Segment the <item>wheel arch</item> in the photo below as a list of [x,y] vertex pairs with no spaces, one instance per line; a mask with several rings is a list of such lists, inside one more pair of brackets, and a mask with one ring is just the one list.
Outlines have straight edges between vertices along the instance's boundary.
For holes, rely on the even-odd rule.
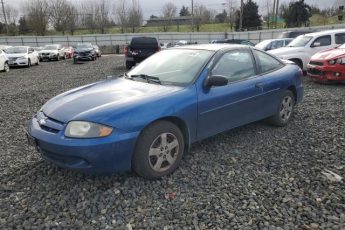
[[185,151],[189,151],[191,145],[190,136],[190,131],[187,124],[184,120],[179,117],[175,116],[166,116],[168,117],[163,117],[153,121],[152,122],[148,124],[142,129],[140,134],[148,127],[152,125],[157,122],[162,121],[168,121],[172,123],[178,127],[181,131],[183,135],[185,146]]
[[[295,62],[303,71],[304,67],[303,60],[299,58],[291,58],[288,60]],[[299,63],[296,63],[297,62]]]
[[293,93],[294,97],[295,104],[297,101],[297,91],[295,86],[292,85],[288,87],[287,90],[291,91]]

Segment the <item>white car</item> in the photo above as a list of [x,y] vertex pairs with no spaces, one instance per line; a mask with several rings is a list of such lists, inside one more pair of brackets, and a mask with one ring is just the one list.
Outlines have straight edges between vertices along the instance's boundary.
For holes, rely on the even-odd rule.
[[8,59],[5,52],[4,51],[0,49],[0,71],[9,72],[10,69],[8,63]]
[[65,57],[65,51],[62,45],[60,44],[53,44],[51,45],[47,45],[42,48],[43,49],[39,51],[39,57],[41,61],[48,60],[55,60],[59,61],[61,59]]
[[8,48],[3,52],[5,52],[8,59],[8,62],[9,66],[24,66],[29,67],[34,64],[39,65],[39,59],[37,51],[35,51],[32,47],[26,46],[16,46]]
[[293,39],[294,38],[283,38],[281,39],[269,39],[262,41],[259,43],[255,45],[255,47],[265,51],[272,50],[287,46]]
[[290,42],[288,46],[269,51],[268,52],[280,58],[292,61],[296,63],[302,70],[306,70],[311,57],[316,53],[323,50],[336,47],[340,45],[345,43],[345,29],[339,29],[337,30],[332,30],[320,32],[311,33],[299,36]]

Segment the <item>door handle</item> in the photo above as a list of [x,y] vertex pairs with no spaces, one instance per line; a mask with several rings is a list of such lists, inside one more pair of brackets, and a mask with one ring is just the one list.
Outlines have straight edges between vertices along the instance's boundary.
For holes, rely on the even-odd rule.
[[259,82],[255,84],[255,88],[261,89],[261,91],[264,87],[264,83],[260,82]]

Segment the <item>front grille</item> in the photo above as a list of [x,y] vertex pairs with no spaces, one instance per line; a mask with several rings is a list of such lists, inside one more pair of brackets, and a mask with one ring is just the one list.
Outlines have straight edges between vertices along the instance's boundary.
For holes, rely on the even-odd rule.
[[322,62],[314,61],[310,61],[310,63],[308,64],[319,66],[323,66],[323,63]]
[[7,59],[9,59],[9,61],[14,61],[18,58],[16,57],[11,57]]
[[54,129],[44,125],[40,125],[40,127],[44,130],[48,132],[54,133],[58,133],[60,131],[56,129]]
[[51,55],[49,54],[51,53],[42,53],[42,55],[47,56]]
[[323,72],[317,69],[313,68],[308,68],[307,73],[311,74],[312,75],[323,75]]
[[49,117],[44,114],[44,113],[40,111],[40,112],[37,113],[36,116],[37,121],[42,129],[48,132],[54,133],[58,133],[60,131],[64,128],[64,123],[57,120]]

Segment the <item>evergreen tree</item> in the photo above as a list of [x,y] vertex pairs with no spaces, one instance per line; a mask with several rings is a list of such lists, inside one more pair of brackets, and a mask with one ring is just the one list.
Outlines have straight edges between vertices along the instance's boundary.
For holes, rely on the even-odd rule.
[[186,7],[183,5],[180,11],[179,15],[182,16],[190,16],[191,15],[189,11],[188,7]]
[[282,12],[282,16],[285,20],[285,27],[299,27],[303,25],[308,25],[309,23],[309,19],[312,15],[312,9],[308,4],[304,3],[304,0],[298,0],[300,1],[292,2],[290,3],[288,8],[287,8]]
[[19,23],[18,28],[20,34],[25,34],[29,32],[30,32],[30,30],[27,20],[25,16],[21,16],[23,17],[20,17],[18,23]]
[[223,12],[219,14],[218,13],[215,17],[215,21],[218,23],[224,23],[226,21],[227,15],[227,13],[224,9]]
[[[261,17],[258,13],[258,5],[254,2],[252,0],[248,0],[243,6],[242,26],[242,29],[246,29],[249,30],[253,29],[257,29],[262,26],[261,25],[262,21],[261,22]],[[239,28],[240,20],[240,13],[238,10],[236,13],[236,30],[240,29]]]

